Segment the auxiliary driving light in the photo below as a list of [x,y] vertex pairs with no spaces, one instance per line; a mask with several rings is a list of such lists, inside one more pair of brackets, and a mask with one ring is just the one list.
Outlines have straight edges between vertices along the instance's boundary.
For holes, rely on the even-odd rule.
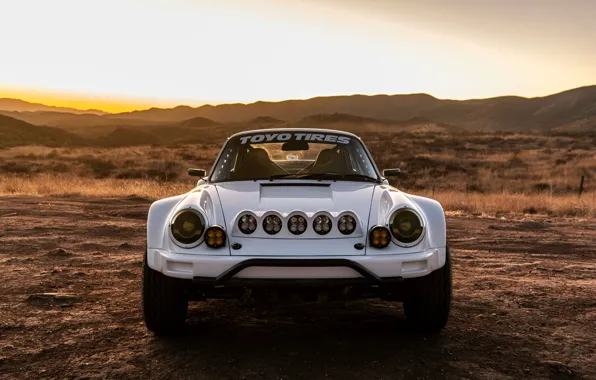
[[371,229],[369,236],[369,242],[372,247],[379,248],[384,248],[388,246],[391,238],[390,235],[390,231],[386,228],[382,226],[376,226]]
[[211,248],[219,248],[224,246],[226,241],[226,234],[222,227],[218,226],[212,226],[207,229],[206,234],[206,245]]
[[413,209],[403,208],[395,211],[391,216],[389,223],[392,235],[398,242],[406,244],[408,246],[415,245],[421,237],[424,229],[421,219]]
[[263,228],[267,234],[273,235],[279,233],[282,227],[282,221],[279,216],[273,215],[268,215],[263,221]]
[[313,227],[316,233],[320,235],[325,235],[330,232],[332,226],[332,222],[330,218],[328,216],[324,215],[318,215],[313,222]]
[[289,218],[288,223],[288,228],[291,233],[295,235],[299,235],[303,233],[306,229],[307,225],[306,219],[303,216],[299,215],[294,215]]
[[238,225],[239,229],[245,234],[251,234],[255,231],[257,227],[257,223],[256,219],[253,215],[249,214],[244,214],[239,218]]
[[353,233],[356,228],[356,220],[350,215],[345,215],[341,217],[340,218],[338,222],[338,228],[341,233],[345,235],[349,235],[349,234]]
[[205,222],[201,213],[193,209],[187,209],[181,211],[174,216],[170,225],[171,235],[175,242],[184,246],[191,246],[199,241],[204,231]]

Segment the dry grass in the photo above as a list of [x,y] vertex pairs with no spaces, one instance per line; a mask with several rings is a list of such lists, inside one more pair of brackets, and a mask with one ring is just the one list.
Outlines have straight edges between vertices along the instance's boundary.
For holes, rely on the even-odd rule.
[[[596,137],[590,135],[564,136],[543,134],[503,133],[482,133],[452,134],[391,132],[383,128],[363,128],[353,131],[361,136],[369,148],[379,168],[401,167],[402,175],[391,179],[392,184],[408,193],[425,195],[439,200],[447,210],[476,214],[533,213],[576,216],[596,216],[594,196],[596,189]],[[196,143],[118,147],[91,146],[87,147],[62,147],[24,146],[0,149],[0,194],[20,194],[53,195],[75,194],[83,196],[122,196],[135,195],[155,199],[186,192],[192,187],[193,180],[184,173],[188,167],[210,169],[221,145],[231,132],[227,127],[211,130],[211,136]],[[584,195],[578,199],[578,186],[584,175]]]
[[[193,181],[162,182],[148,179],[130,179],[75,177],[68,175],[59,175],[39,174],[37,175],[8,175],[0,176],[0,195],[40,195],[106,197],[138,196],[153,200],[185,193],[193,187]],[[433,198],[439,201],[447,211],[458,212],[467,214],[501,216],[516,214],[543,214],[557,216],[569,216],[596,217],[596,191],[586,193],[580,198],[575,194],[554,195],[546,193],[493,193],[487,194],[449,190],[443,190],[434,192],[426,190],[412,193]]]
[[177,147],[162,147],[144,146],[121,148],[88,147],[82,148],[51,148],[40,146],[23,146],[0,150],[0,174],[21,174],[34,175],[43,173],[66,174],[77,177],[132,179],[152,179],[164,181],[170,181],[178,179],[185,182],[188,178],[185,173],[188,167],[195,167],[209,169],[218,153],[217,149],[200,146],[192,146],[188,145]]
[[503,216],[513,214],[543,214],[555,216],[567,216],[596,217],[596,192],[587,193],[579,197],[575,194],[552,195],[544,193],[495,193],[487,194],[452,191],[442,191],[438,192],[424,191],[418,195],[430,197],[440,202],[447,211],[452,211],[478,215],[487,214],[493,216]]
[[152,180],[136,179],[124,179],[106,178],[100,179],[85,177],[76,177],[68,175],[60,175],[41,174],[32,176],[14,175],[5,175],[0,178],[0,196],[11,195],[34,195],[38,196],[47,195],[72,196],[105,197],[137,196],[154,200],[185,193],[193,187],[193,182],[161,182]]

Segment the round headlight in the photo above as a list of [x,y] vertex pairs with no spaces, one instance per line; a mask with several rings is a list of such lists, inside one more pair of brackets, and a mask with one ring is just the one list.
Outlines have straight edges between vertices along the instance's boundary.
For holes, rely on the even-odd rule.
[[386,228],[382,226],[376,226],[371,229],[369,236],[369,242],[372,247],[379,248],[384,248],[388,246],[391,238],[390,231]]
[[405,244],[409,244],[417,242],[422,235],[424,229],[421,218],[417,214],[417,213],[410,209],[404,208],[395,211],[390,217],[389,224],[392,235],[398,241]]
[[299,235],[303,233],[306,229],[307,225],[306,219],[303,216],[299,215],[294,215],[289,218],[288,223],[288,228],[291,233],[295,235]]
[[175,241],[184,245],[193,245],[199,241],[204,231],[205,223],[202,214],[192,208],[178,212],[173,218],[170,226],[171,230],[171,234]]
[[249,214],[244,214],[239,218],[238,222],[238,226],[241,231],[245,234],[251,234],[255,231],[257,227],[257,223],[256,219],[253,215]]
[[224,246],[226,241],[226,236],[225,232],[222,227],[218,226],[213,226],[208,228],[206,232],[206,245],[211,248],[219,248]]
[[356,228],[356,220],[350,215],[344,215],[339,218],[338,224],[338,228],[341,233],[345,235],[349,235],[349,234],[353,233]]
[[273,235],[279,233],[282,227],[282,222],[281,218],[276,215],[269,215],[264,218],[263,223],[263,228],[267,234]]
[[324,215],[319,215],[314,219],[313,224],[313,228],[317,234],[321,235],[325,235],[330,232],[332,226],[332,222],[330,218],[328,216]]

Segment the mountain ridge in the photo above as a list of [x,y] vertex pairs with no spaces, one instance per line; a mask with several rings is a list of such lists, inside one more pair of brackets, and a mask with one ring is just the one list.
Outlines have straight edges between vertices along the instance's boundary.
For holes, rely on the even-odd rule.
[[60,112],[65,112],[73,114],[91,114],[104,115],[108,112],[96,109],[86,109],[86,110],[69,107],[51,106],[40,103],[26,101],[21,99],[11,98],[0,98],[0,110],[4,111],[21,112],[37,112],[41,111]]
[[194,118],[208,119],[219,124],[236,123],[263,117],[294,122],[315,115],[343,114],[363,118],[399,121],[421,118],[473,131],[543,131],[572,124],[578,120],[592,120],[596,115],[596,85],[590,85],[564,91],[550,95],[538,97],[522,97],[513,95],[465,100],[441,99],[423,93],[387,95],[360,95],[324,96],[301,100],[297,99],[276,102],[260,101],[248,104],[238,103],[192,107],[183,105],[172,108],[159,108],[101,115],[88,114],[84,116],[64,113],[45,116],[35,112],[12,113],[0,112],[39,125],[47,125],[65,127],[76,125],[105,125],[178,124]]
[[497,97],[465,100],[440,99],[427,94],[387,95],[354,95],[319,97],[303,100],[287,100],[279,102],[258,102],[247,104],[229,104],[184,108],[182,114],[175,109],[163,109],[150,112],[139,111],[114,115],[110,117],[158,120],[164,122],[182,121],[190,116],[195,117],[199,116],[222,123],[239,122],[261,116],[266,116],[282,120],[296,121],[312,115],[331,114],[347,114],[365,118],[396,120],[407,120],[419,117],[475,131],[543,131],[571,123],[576,120],[596,116],[596,85],[592,85],[564,91],[550,95],[530,98],[511,95]]

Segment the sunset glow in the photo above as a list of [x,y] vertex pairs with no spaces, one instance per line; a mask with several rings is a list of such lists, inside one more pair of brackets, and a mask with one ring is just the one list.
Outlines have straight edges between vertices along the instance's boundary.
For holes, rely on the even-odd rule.
[[[543,1],[537,9],[511,1],[458,1],[448,8],[443,1],[371,1],[173,0],[18,0],[0,0],[0,40],[2,48],[0,63],[0,97],[11,97],[53,105],[121,111],[158,106],[193,105],[285,99],[347,94],[410,93],[424,92],[443,98],[474,98],[513,94],[525,96],[538,96],[596,83],[595,24],[587,17],[594,14],[596,3],[579,0],[562,8],[563,2]],[[502,3],[499,12],[490,7]]]

